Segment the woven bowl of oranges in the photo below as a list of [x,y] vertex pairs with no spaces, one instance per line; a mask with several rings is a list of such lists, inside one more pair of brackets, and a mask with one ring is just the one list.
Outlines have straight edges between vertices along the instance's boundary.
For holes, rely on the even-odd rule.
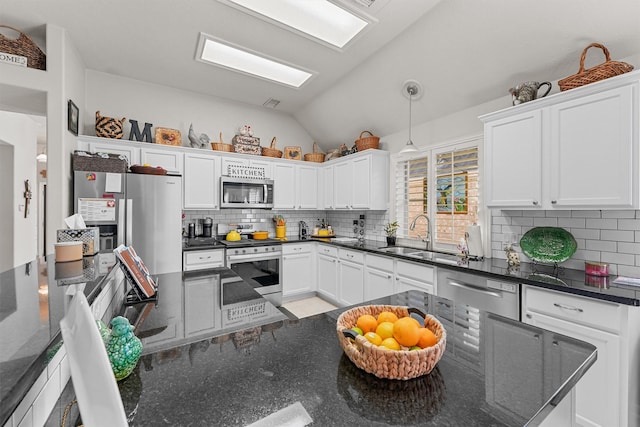
[[[425,314],[414,308],[384,305],[369,305],[356,307],[344,312],[338,317],[336,328],[340,344],[348,358],[359,368],[380,378],[407,380],[429,374],[441,358],[446,348],[446,331],[440,322],[433,315]],[[417,314],[422,320],[420,321],[410,315]]]

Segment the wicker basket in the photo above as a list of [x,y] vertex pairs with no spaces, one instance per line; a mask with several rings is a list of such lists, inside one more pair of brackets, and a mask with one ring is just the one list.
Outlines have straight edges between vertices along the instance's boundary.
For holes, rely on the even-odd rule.
[[[634,67],[631,65],[623,62],[611,61],[609,51],[604,45],[597,43],[592,43],[583,50],[580,60],[580,65],[578,73],[557,81],[561,91],[563,91],[575,88],[602,80],[632,71]],[[586,70],[584,68],[584,64],[587,50],[592,47],[596,47],[603,50],[605,57],[605,62]]]
[[[359,139],[356,140],[355,143],[358,153],[367,149],[378,149],[380,137],[375,136],[369,131],[365,131],[360,133]],[[363,136],[366,132],[370,136]]]
[[1,28],[6,28],[15,31],[21,35],[16,39],[11,39],[1,34],[0,35],[0,52],[26,57],[27,59],[27,67],[43,70],[46,70],[46,56],[42,51],[29,36],[17,29],[7,25],[0,25]]
[[357,336],[355,340],[347,337],[343,334],[343,330],[349,329],[355,326],[359,315],[370,314],[375,316],[384,311],[394,312],[398,317],[406,317],[410,314],[408,307],[380,305],[369,305],[356,307],[341,314],[337,321],[336,328],[339,341],[345,353],[356,366],[380,378],[405,380],[418,377],[430,373],[442,356],[446,347],[446,331],[440,322],[434,317],[428,314],[424,316],[425,326],[433,332],[439,341],[434,346],[418,350],[392,350],[373,345],[363,336]]
[[306,161],[322,163],[325,159],[325,154],[320,152],[317,143],[314,142],[313,147],[313,152],[311,153],[304,154],[304,160]]
[[211,146],[213,150],[218,151],[233,152],[234,148],[232,144],[227,144],[223,142],[222,136],[222,132],[220,132],[219,137],[220,141],[218,142],[213,142],[212,141]]
[[283,154],[282,150],[277,150],[276,147],[276,137],[273,137],[272,141],[271,142],[270,147],[262,147],[262,156],[277,158],[281,158]]

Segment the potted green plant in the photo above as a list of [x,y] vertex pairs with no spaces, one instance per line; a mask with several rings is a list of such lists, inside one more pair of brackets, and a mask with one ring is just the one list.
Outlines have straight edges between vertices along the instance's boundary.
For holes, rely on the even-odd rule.
[[396,241],[396,233],[399,226],[397,222],[398,221],[396,221],[386,224],[386,225],[384,229],[386,234],[386,239],[388,247],[389,246],[394,246]]

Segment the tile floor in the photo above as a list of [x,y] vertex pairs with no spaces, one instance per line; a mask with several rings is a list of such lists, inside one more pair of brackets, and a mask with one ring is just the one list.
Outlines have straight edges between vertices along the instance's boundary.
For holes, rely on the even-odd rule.
[[333,310],[337,308],[336,306],[318,297],[312,297],[299,300],[287,302],[282,305],[282,307],[294,315],[298,318],[303,318]]

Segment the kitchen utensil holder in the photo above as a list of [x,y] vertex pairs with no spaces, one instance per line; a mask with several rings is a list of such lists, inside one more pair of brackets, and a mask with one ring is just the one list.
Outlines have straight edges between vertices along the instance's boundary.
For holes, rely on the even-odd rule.
[[286,225],[282,226],[276,226],[276,238],[283,239],[281,238],[286,238]]

